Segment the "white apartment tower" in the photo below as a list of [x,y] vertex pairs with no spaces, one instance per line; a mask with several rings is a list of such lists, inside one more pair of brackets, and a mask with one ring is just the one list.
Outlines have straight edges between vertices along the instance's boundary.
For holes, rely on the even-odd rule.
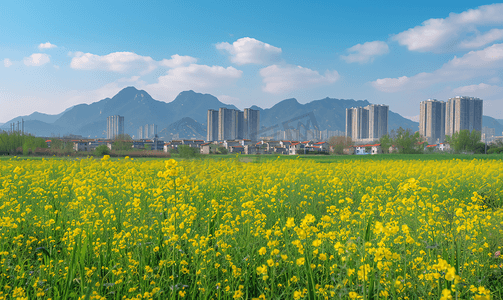
[[388,121],[389,107],[385,105],[379,105],[374,104],[364,107],[346,108],[346,136],[351,137],[353,141],[362,142],[369,142],[380,139],[380,138],[388,133]]
[[420,135],[427,139],[428,144],[432,144],[443,143],[445,139],[445,129],[446,121],[445,123],[446,111],[446,103],[443,101],[438,101],[434,99],[428,99],[428,100],[420,102],[420,108],[419,131]]
[[471,97],[463,97],[458,96],[449,99],[446,105],[445,126],[445,135],[451,136],[455,133],[465,129],[470,131],[474,130],[481,131],[482,129],[483,101],[482,99]]
[[260,118],[259,111],[248,108],[243,111],[233,109],[219,108],[218,111],[210,109],[207,115],[207,141],[209,142],[218,140],[221,141],[225,140],[246,139],[257,140],[258,136]]
[[244,137],[245,139],[249,139],[253,141],[257,141],[258,139],[258,135],[260,128],[259,126],[260,122],[260,111],[249,108],[245,108],[244,111]]
[[123,135],[124,133],[124,116],[115,115],[107,117],[107,139],[114,139],[119,135]]
[[218,132],[219,116],[219,111],[215,110],[209,109],[207,115],[207,140],[208,142],[217,141],[218,139]]

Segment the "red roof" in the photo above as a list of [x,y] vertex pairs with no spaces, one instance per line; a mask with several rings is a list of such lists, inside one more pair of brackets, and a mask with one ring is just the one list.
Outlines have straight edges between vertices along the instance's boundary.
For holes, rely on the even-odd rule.
[[434,145],[429,145],[425,147],[436,147],[438,145],[432,144]]
[[46,142],[51,142],[51,140],[47,140],[44,142],[48,143]]

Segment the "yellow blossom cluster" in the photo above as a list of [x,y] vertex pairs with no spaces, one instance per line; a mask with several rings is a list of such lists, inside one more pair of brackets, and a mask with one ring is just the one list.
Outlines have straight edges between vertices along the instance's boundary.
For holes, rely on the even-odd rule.
[[409,159],[347,159],[326,163],[303,159],[266,159],[256,162],[243,162],[238,159],[162,160],[104,159],[45,160],[0,159],[0,299],[380,299],[496,299],[502,295],[503,268],[501,252],[503,244],[503,161],[496,159],[451,159],[431,160]]

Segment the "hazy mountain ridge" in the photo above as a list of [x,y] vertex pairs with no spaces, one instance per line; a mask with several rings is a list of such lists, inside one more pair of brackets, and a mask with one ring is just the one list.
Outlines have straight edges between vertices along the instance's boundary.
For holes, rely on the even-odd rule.
[[[267,127],[279,124],[282,130],[282,123],[298,116],[313,112],[319,127],[322,130],[329,130],[333,131],[337,130],[345,132],[346,112],[346,108],[366,106],[372,104],[366,100],[341,99],[327,98],[319,100],[315,100],[305,104],[301,104],[294,98],[281,101],[269,109],[261,109],[260,116],[260,123],[262,127]],[[388,130],[398,129],[400,127],[417,131],[419,124],[403,117],[389,110]]]
[[[42,123],[25,122],[25,132],[43,136],[74,134],[92,138],[101,138],[106,137],[106,118],[111,115],[120,115],[125,117],[125,133],[136,137],[138,128],[147,124],[157,124],[159,132],[178,120],[188,117],[201,124],[206,124],[207,109],[217,109],[221,107],[237,109],[234,105],[224,104],[212,95],[196,93],[192,91],[181,92],[173,101],[168,103],[155,100],[146,92],[132,87],[127,87],[111,98],[107,98],[90,104],[80,104],[75,106],[56,117],[53,116],[54,121],[50,123],[37,120]],[[1,126],[5,130],[9,130],[8,123]],[[191,122],[184,122],[184,124],[191,124]],[[18,119],[14,118],[10,123]],[[200,132],[199,128],[194,132]]]
[[205,126],[202,124],[189,117],[185,117],[169,125],[165,128],[159,131],[159,136],[163,136],[166,140],[181,139],[200,139],[205,140],[207,131]]
[[483,116],[483,127],[495,128],[495,136],[502,136],[503,134],[503,126],[502,122],[499,122],[499,120],[493,118],[488,116]]
[[[125,117],[125,133],[137,137],[138,128],[147,124],[157,124],[159,137],[169,141],[171,137],[205,139],[206,133],[207,112],[209,108],[217,110],[221,107],[232,109],[237,109],[234,105],[224,104],[212,95],[197,93],[191,90],[182,92],[172,101],[168,103],[154,99],[145,91],[131,87],[127,87],[111,98],[106,98],[90,104],[78,104],[57,115],[49,115],[36,112],[28,116],[17,117],[2,125],[1,129],[8,130],[10,123],[20,121],[22,117],[25,121],[25,131],[39,136],[44,136],[73,134],[93,138],[106,138],[106,118],[111,115],[120,115]],[[313,112],[320,129],[345,132],[345,118],[346,108],[365,106],[371,104],[368,100],[336,99],[329,97],[301,104],[294,98],[282,100],[270,108],[264,109],[254,105],[250,108],[260,110],[260,126],[264,128],[279,124],[279,130],[283,130],[282,123],[296,117]],[[389,110],[388,131],[401,127],[417,131],[420,124]],[[503,130],[503,126],[500,121],[484,115],[483,126],[494,128],[499,136]],[[296,127],[297,122],[293,122],[292,126]]]

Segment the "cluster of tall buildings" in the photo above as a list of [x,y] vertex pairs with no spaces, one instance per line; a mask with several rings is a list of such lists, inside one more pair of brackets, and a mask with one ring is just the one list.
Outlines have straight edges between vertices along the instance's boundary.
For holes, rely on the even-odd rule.
[[419,132],[430,144],[440,143],[444,142],[446,135],[451,136],[455,133],[466,129],[470,131],[474,130],[481,131],[482,129],[483,100],[472,97],[458,97],[451,98],[446,102],[433,99],[429,99],[420,103],[420,109]]
[[138,139],[147,139],[154,138],[157,134],[157,125],[155,124],[147,124],[143,126],[140,126],[138,129]]
[[385,105],[374,104],[363,107],[346,108],[346,136],[351,138],[354,142],[371,142],[380,138],[388,133],[388,121],[389,107]]
[[116,115],[112,116],[107,117],[107,139],[114,139],[118,136],[120,135],[124,135],[124,116]]
[[258,140],[260,117],[260,111],[247,108],[242,111],[233,109],[219,108],[219,110],[208,110],[207,119],[207,142],[216,141],[243,139],[249,139],[253,141]]

